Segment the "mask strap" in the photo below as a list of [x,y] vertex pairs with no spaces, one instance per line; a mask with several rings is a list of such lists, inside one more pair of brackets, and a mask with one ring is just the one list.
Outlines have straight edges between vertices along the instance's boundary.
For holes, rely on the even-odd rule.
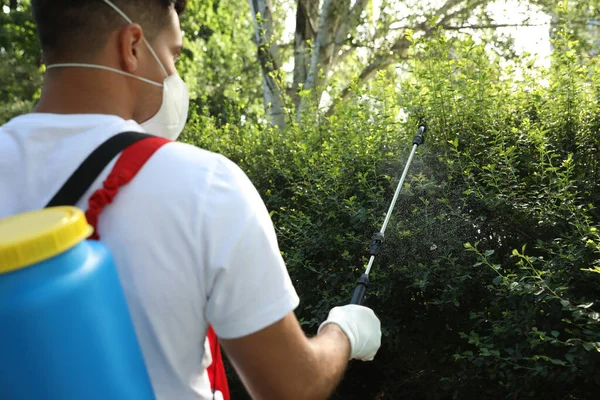
[[132,24],[133,22],[129,17],[114,4],[110,1],[108,0],[104,0],[104,2],[112,8],[125,19],[128,23]]
[[154,50],[147,41],[145,37],[143,39],[147,46],[149,50],[155,59],[158,63],[161,68],[162,72],[164,73],[165,77],[169,77],[169,75],[166,70],[162,63],[158,57]]
[[[169,76],[161,61],[160,60],[152,47],[147,41],[145,37],[143,37],[143,40],[147,46],[153,56],[160,66],[162,70],[165,75],[165,78]],[[103,0],[106,4],[112,8],[126,20],[129,24],[133,24],[133,21],[121,10],[114,4],[111,1],[107,0]]]
[[46,67],[47,69],[69,67],[79,67],[105,70],[117,73],[126,76],[140,80],[158,87],[163,87],[163,84],[158,83],[148,79],[110,67],[106,66],[90,64],[80,63],[59,63],[57,64],[53,64]]

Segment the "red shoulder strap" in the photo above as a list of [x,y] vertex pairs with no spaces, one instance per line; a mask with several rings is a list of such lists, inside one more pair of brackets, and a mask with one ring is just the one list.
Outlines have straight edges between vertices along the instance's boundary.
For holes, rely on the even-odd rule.
[[[120,188],[131,181],[155,152],[164,145],[172,141],[157,137],[148,137],[132,144],[122,152],[102,187],[93,193],[89,200],[89,207],[86,213],[87,221],[94,229],[93,240],[99,240],[99,235],[97,230],[98,218],[104,207],[112,203]],[[208,336],[213,361],[209,367],[208,372],[212,390],[218,390],[223,394],[224,400],[231,400],[224,366],[217,337],[213,329],[209,326]]]

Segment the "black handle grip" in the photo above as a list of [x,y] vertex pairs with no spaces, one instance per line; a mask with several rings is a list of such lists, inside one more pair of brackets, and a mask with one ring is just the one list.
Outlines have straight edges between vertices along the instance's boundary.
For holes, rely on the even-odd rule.
[[417,145],[418,146],[424,143],[425,139],[424,134],[425,134],[427,130],[427,126],[423,123],[418,129],[417,135],[414,137],[413,141],[413,145]]
[[374,234],[374,235],[370,250],[370,255],[373,256],[377,256],[382,245],[384,240],[384,236],[382,233],[378,232]]
[[360,278],[358,283],[355,289],[351,300],[351,304],[364,305],[366,298],[366,292],[369,282],[368,275],[363,274]]

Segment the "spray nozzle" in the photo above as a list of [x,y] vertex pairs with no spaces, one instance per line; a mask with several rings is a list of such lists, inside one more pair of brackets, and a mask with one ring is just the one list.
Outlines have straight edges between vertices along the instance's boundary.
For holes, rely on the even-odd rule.
[[424,135],[427,130],[427,128],[425,124],[423,124],[419,126],[417,134],[414,138],[413,141],[413,145],[417,145],[418,146],[424,143],[425,141]]

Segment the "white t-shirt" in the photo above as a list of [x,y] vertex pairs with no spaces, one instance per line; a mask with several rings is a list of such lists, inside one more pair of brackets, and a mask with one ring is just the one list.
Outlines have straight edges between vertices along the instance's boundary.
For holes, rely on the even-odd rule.
[[[281,256],[272,222],[262,199],[245,174],[232,162],[222,156],[183,143],[169,143],[156,152],[130,184],[121,188],[113,204],[106,207],[99,217],[98,229],[102,242],[107,245],[113,254],[156,395],[159,400],[212,399],[206,368],[211,362],[205,350],[205,338],[208,324],[212,325],[219,337],[230,339],[249,335],[278,321],[298,306],[299,301]],[[77,115],[29,114],[15,118],[0,128],[0,218],[44,207],[86,157],[109,137],[124,131],[144,131],[137,123],[106,115]],[[86,211],[88,197],[99,188],[114,164],[114,159],[77,205]]]

